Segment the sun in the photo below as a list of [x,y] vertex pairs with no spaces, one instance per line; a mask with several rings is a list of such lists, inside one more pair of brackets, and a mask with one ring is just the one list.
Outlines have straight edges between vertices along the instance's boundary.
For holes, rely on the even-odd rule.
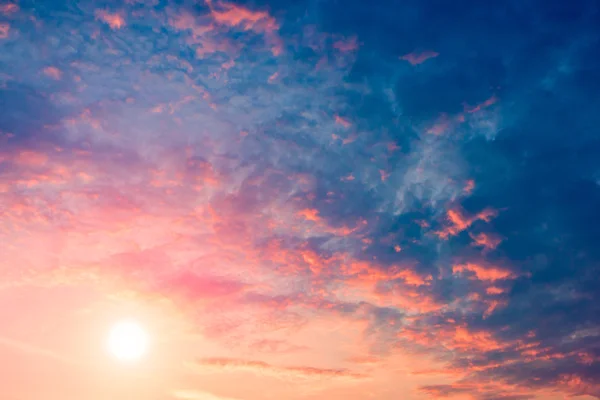
[[141,325],[136,322],[131,320],[117,322],[110,331],[108,339],[108,351],[120,361],[126,362],[130,362],[138,360],[144,356],[148,350],[149,338],[147,332],[143,329]]

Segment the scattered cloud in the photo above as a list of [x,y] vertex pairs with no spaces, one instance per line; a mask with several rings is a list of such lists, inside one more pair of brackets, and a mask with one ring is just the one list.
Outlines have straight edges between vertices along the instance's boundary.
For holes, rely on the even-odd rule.
[[432,51],[426,51],[418,53],[419,52],[411,53],[407,54],[399,58],[408,62],[412,65],[418,65],[423,63],[429,59],[438,57],[439,53]]
[[96,18],[102,21],[108,25],[111,29],[116,30],[123,28],[126,24],[125,19],[120,13],[112,13],[105,10],[100,10],[96,10]]
[[[159,394],[177,399],[228,400],[243,396],[219,386],[234,379],[249,400],[259,398],[267,387],[277,398],[304,398],[318,382],[327,398],[403,397],[484,400],[600,395],[598,373],[598,231],[597,138],[589,128],[597,125],[596,12],[583,2],[519,5],[513,1],[498,8],[481,1],[467,8],[398,3],[384,10],[350,1],[341,10],[329,2],[316,2],[307,8],[292,2],[144,2],[130,0],[111,10],[84,1],[75,8],[56,4],[2,3],[0,11],[0,143],[0,304],[19,305],[0,309],[12,323],[0,329],[1,365],[27,355],[61,363],[64,354],[51,345],[31,345],[20,323],[71,313],[27,311],[18,291],[42,292],[57,287],[78,307],[69,289],[94,287],[111,302],[126,297],[141,307],[168,304],[186,324],[185,340]],[[170,375],[185,361],[190,363],[181,380]],[[24,390],[17,379],[6,379],[15,391]],[[65,330],[59,320],[43,329]],[[524,29],[515,29],[514,21],[529,21]],[[67,381],[83,372],[71,369]],[[548,40],[548,31],[565,40]]]
[[44,68],[43,73],[47,76],[55,80],[61,80],[62,76],[62,71],[57,68],[52,66],[49,66]]
[[9,37],[10,28],[10,24],[2,22],[1,24],[0,22],[0,39],[5,39]]

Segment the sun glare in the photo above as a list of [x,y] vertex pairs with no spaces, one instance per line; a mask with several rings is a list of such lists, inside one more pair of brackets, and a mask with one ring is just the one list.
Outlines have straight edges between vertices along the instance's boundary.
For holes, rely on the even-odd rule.
[[137,323],[133,321],[123,321],[114,325],[109,333],[108,344],[108,348],[111,354],[121,361],[128,362],[135,361],[141,358],[147,352],[149,339],[145,330]]

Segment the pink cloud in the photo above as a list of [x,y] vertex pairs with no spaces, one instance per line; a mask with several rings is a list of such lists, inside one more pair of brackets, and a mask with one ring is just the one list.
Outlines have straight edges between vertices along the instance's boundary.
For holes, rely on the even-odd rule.
[[169,20],[170,26],[177,30],[191,33],[191,37],[187,38],[189,43],[196,46],[195,50],[197,58],[204,58],[214,53],[219,52],[225,53],[231,58],[230,62],[234,62],[237,55],[239,46],[231,41],[227,37],[219,36],[215,26],[213,22],[207,23],[200,21],[200,19],[187,12],[180,12]]
[[338,115],[335,115],[335,120],[336,124],[338,124],[344,127],[344,128],[348,128],[352,125],[350,121],[347,119]]
[[484,101],[484,102],[473,107],[465,106],[465,111],[468,113],[475,113],[489,107],[494,104],[497,103],[498,99],[496,96],[493,96],[488,99]]
[[0,4],[0,13],[4,14],[5,15],[9,15],[17,12],[21,9],[20,8],[17,4],[11,3]]
[[427,133],[432,134],[437,136],[445,134],[450,128],[451,124],[447,117],[443,115],[443,116],[438,119],[431,127],[427,129]]
[[223,69],[227,70],[230,69],[235,66],[235,61],[233,60],[229,60],[231,61],[226,62],[221,65]]
[[195,38],[200,38],[210,32],[214,30],[214,26],[211,24],[202,24],[198,23],[197,19],[191,14],[187,12],[181,12],[169,20],[170,25],[174,28],[181,31],[187,30],[191,31]]
[[244,7],[229,3],[220,2],[219,5],[222,10],[217,10],[213,7],[211,7],[211,14],[214,20],[218,23],[235,27],[240,27],[245,30],[252,30],[263,33],[276,31],[279,27],[278,22],[265,11],[252,11]]
[[209,300],[222,299],[240,294],[248,288],[248,285],[236,280],[209,276],[203,276],[187,271],[178,273],[173,276],[166,276],[161,279],[160,286],[160,291],[174,297],[182,297],[189,301],[208,299]]
[[10,29],[10,25],[7,23],[0,23],[0,39],[3,39],[8,38]]
[[116,30],[123,28],[126,24],[124,17],[119,13],[111,13],[105,10],[98,9],[95,13],[96,18],[100,20],[109,25],[111,29]]
[[24,150],[17,153],[14,158],[14,162],[19,165],[23,166],[27,166],[38,167],[43,166],[47,163],[49,158],[47,154],[42,152],[38,152],[29,150]]
[[211,10],[211,14],[215,21],[221,24],[232,26],[240,27],[245,30],[253,30],[259,32],[272,32],[279,29],[279,23],[265,11],[252,11],[246,8],[234,4],[221,2],[219,5],[222,10],[217,10],[213,7]]
[[354,36],[350,38],[345,40],[339,40],[334,42],[333,45],[334,48],[343,53],[356,51],[359,47],[358,41],[356,37]]
[[472,194],[472,193],[475,188],[475,181],[471,179],[470,179],[466,181],[465,184],[463,191],[467,194],[469,195]]
[[265,35],[266,40],[271,47],[271,52],[276,56],[280,55],[283,50],[283,42],[277,32],[279,28],[278,22],[266,11],[253,11],[247,8],[231,3],[223,2],[219,2],[216,8],[212,2],[208,2],[211,11],[211,15],[215,22],[222,25],[238,28],[247,31],[253,31],[257,33]]
[[382,169],[380,171],[379,169],[380,178],[382,182],[384,182],[390,177],[391,173],[386,171]]
[[439,53],[432,51],[423,51],[425,52],[417,53],[410,53],[405,55],[399,58],[408,62],[412,65],[417,65],[421,64],[427,60],[439,56]]
[[55,80],[60,80],[62,77],[62,71],[56,67],[52,66],[48,66],[43,69],[43,73],[47,76]]

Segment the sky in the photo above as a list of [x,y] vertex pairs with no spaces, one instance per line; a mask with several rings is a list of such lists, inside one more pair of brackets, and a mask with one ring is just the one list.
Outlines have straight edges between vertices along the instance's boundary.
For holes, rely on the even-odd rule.
[[[398,400],[552,400],[600,398],[600,58],[600,4],[593,0],[508,0],[503,2],[422,0],[234,0],[20,1],[0,3],[0,390],[2,400],[269,400]],[[106,337],[117,320],[134,319],[149,333],[149,352],[136,363],[122,363],[106,351]]]

